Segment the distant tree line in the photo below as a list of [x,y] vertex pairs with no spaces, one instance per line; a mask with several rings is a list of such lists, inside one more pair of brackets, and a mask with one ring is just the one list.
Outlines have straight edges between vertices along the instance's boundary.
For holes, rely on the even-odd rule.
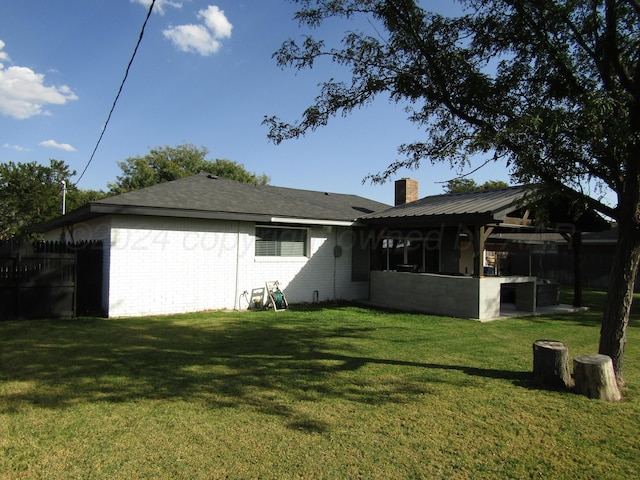
[[444,188],[447,193],[460,193],[505,188],[509,186],[509,184],[503,181],[495,180],[491,180],[487,181],[482,184],[478,184],[475,180],[467,178],[456,178],[446,182],[446,184]]
[[207,160],[208,149],[204,147],[198,148],[188,143],[174,147],[165,146],[151,149],[149,153],[143,156],[130,157],[117,164],[123,172],[117,176],[115,181],[107,184],[108,190],[79,189],[72,180],[76,173],[62,160],[50,159],[48,166],[34,161],[26,163],[11,162],[0,164],[0,240],[33,238],[33,226],[61,215],[63,198],[62,188],[66,188],[65,203],[65,211],[72,211],[89,202],[189,176],[203,171],[245,183],[268,184],[270,180],[267,175],[249,172],[239,163],[224,159]]

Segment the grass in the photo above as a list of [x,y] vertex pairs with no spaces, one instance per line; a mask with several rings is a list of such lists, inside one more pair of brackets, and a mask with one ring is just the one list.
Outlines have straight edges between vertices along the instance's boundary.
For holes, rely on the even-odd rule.
[[629,330],[626,357],[624,401],[612,405],[571,393],[545,389],[531,382],[532,342],[543,337],[567,342],[571,356],[597,352],[602,293],[590,292],[584,297],[593,310],[575,315],[505,320],[483,323],[440,317],[385,312],[349,306],[299,307],[283,312],[217,312],[168,317],[0,322],[0,478],[109,478],[250,479],[314,478],[340,479],[440,478],[455,479],[500,478],[607,479],[636,478],[640,451],[640,319],[636,310]]

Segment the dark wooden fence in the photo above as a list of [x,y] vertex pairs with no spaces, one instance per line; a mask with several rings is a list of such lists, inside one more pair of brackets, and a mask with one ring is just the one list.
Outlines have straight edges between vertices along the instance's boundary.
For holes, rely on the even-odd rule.
[[102,315],[102,244],[98,242],[66,243],[52,242],[19,243],[13,242],[0,242],[0,319],[18,318],[69,317],[81,315]]

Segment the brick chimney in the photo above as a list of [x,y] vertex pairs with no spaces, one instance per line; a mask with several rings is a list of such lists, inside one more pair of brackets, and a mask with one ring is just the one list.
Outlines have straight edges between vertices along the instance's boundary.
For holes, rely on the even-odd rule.
[[403,178],[396,181],[395,184],[395,206],[400,205],[418,200],[418,181],[413,179],[407,178]]

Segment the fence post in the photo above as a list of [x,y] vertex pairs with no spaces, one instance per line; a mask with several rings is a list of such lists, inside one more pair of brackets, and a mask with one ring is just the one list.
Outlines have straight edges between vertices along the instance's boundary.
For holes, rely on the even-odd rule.
[[21,250],[19,248],[18,252],[14,260],[15,290],[14,316],[18,317],[21,311],[21,272],[22,268],[21,255]]

